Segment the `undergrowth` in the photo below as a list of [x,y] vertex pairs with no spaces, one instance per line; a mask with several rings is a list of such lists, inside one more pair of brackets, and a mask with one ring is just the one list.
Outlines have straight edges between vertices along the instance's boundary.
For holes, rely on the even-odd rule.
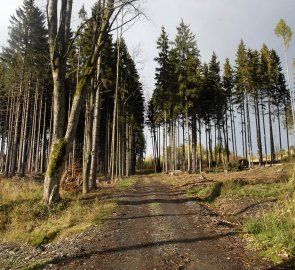
[[[24,244],[37,245],[41,243],[51,242],[56,239],[66,237],[80,232],[91,226],[95,226],[99,225],[107,219],[114,210],[116,206],[116,202],[111,199],[102,199],[103,192],[100,191],[84,196],[77,194],[63,192],[62,196],[64,199],[59,203],[50,208],[44,205],[42,200],[43,190],[43,185],[33,181],[16,181],[0,179],[0,240],[2,242],[16,242]],[[108,193],[119,191],[123,189],[128,188],[135,184],[135,179],[131,178],[118,183],[118,187],[109,191],[105,195],[111,195]]]

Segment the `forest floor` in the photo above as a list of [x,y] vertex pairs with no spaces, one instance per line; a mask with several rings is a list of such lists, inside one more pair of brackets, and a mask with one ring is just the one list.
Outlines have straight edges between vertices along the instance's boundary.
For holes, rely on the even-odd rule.
[[[135,184],[118,193],[106,194],[100,199],[116,201],[117,208],[105,218],[103,226],[94,226],[73,237],[54,243],[41,245],[37,248],[28,248],[24,250],[20,247],[13,245],[0,245],[0,269],[14,269],[2,264],[12,256],[16,258],[21,251],[24,266],[16,269],[77,269],[152,270],[177,269],[210,270],[226,269],[230,270],[291,269],[284,266],[275,266],[267,260],[261,257],[247,247],[249,240],[245,237],[241,227],[246,215],[256,215],[262,207],[255,208],[257,204],[264,205],[265,209],[270,208],[275,201],[275,197],[266,196],[263,200],[259,199],[259,203],[255,203],[255,199],[235,200],[222,198],[213,205],[208,204],[220,196],[219,183],[223,181],[223,177],[229,178],[230,174],[226,176],[222,174],[216,175],[190,175],[180,174],[171,176],[156,175],[138,176]],[[209,190],[207,195],[202,191],[196,197],[196,188],[200,184],[203,190]],[[238,173],[240,182],[251,173]],[[203,186],[205,182],[215,183],[212,190]],[[270,175],[275,175],[273,170],[269,176],[262,179],[267,182],[276,180],[270,180]],[[257,181],[253,177],[249,177],[253,181]],[[281,175],[281,170],[276,171]],[[252,175],[258,176],[257,172]]]

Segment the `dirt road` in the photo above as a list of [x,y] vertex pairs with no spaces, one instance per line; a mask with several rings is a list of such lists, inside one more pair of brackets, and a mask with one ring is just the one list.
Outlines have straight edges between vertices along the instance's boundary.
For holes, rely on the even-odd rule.
[[133,189],[129,190],[118,199],[119,209],[106,223],[103,230],[94,235],[86,237],[79,241],[79,247],[78,251],[56,259],[45,269],[100,269],[107,270],[112,269],[121,270],[149,269],[153,270],[170,269],[214,270],[221,269],[234,270],[253,269],[269,269],[269,264],[244,249],[243,243],[236,233],[235,228],[221,221],[219,217],[196,199],[186,197],[165,184],[160,182],[154,177],[140,179]]

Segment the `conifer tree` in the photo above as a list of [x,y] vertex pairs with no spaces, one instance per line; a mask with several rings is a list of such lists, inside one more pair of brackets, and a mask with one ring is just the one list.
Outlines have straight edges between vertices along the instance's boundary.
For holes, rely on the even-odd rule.
[[261,87],[260,64],[260,59],[259,52],[257,51],[253,51],[249,49],[248,52],[248,67],[249,71],[248,86],[248,90],[254,109],[255,120],[256,128],[256,134],[258,152],[259,164],[261,167],[263,163],[263,156],[262,143],[261,130],[260,109],[259,105],[261,98]]
[[274,138],[273,127],[273,123],[272,102],[272,97],[274,93],[274,89],[272,86],[272,77],[271,56],[270,51],[266,45],[263,45],[263,46],[260,53],[261,53],[261,58],[262,80],[262,90],[264,94],[267,104],[268,109],[269,127],[270,153],[271,162],[272,164],[275,160],[275,155]]
[[[48,70],[48,60],[47,38],[45,26],[45,17],[38,7],[36,7],[34,0],[25,0],[22,6],[17,9],[15,15],[11,16],[10,23],[11,23],[8,42],[8,46],[4,48],[1,54],[1,59],[5,65],[7,70],[14,75],[8,79],[6,88],[15,101],[14,112],[8,121],[14,128],[14,133],[11,129],[7,141],[7,149],[5,171],[5,176],[13,176],[17,171],[23,176],[27,168],[27,160],[29,155],[29,161],[28,166],[32,167],[33,157],[39,158],[41,153],[39,148],[41,141],[40,129],[36,130],[39,125],[41,129],[41,118],[36,115],[37,111],[31,108],[38,106],[40,110],[45,105],[45,98],[50,98],[51,95],[46,93],[45,88],[41,89],[40,84],[46,85],[45,81],[48,80],[48,75],[40,70]],[[29,134],[30,111],[33,112],[35,121],[32,129],[35,133]],[[40,166],[38,158],[34,162],[34,170],[38,171]],[[34,153],[30,150],[37,151]],[[30,141],[30,149],[28,147]],[[10,88],[13,84],[13,89]],[[35,99],[31,98],[33,95]]]
[[[192,105],[192,98],[195,92],[197,87],[198,71],[200,66],[199,53],[196,42],[195,35],[193,35],[189,26],[189,25],[184,24],[183,19],[177,28],[177,32],[176,37],[174,42],[175,58],[176,73],[178,78],[178,94],[181,100],[181,104],[180,105],[181,109],[180,111],[182,115],[183,119],[183,132],[184,136],[183,149],[183,166],[189,173],[191,170],[191,153],[190,146],[191,144],[189,128],[189,111]],[[187,146],[187,166],[185,166],[185,161],[186,155],[185,146]]]
[[[174,88],[171,83],[173,81],[172,66],[170,60],[170,54],[169,39],[164,27],[163,26],[161,30],[161,34],[157,42],[157,47],[159,55],[155,59],[158,65],[156,69],[156,74],[155,78],[156,82],[156,87],[153,95],[153,99],[155,108],[158,113],[157,120],[158,122],[163,124],[163,171],[168,173],[168,132],[170,136],[172,135],[168,131],[168,122],[170,123],[170,119],[174,118],[174,108],[176,92]],[[169,123],[169,130],[171,128]]]
[[[226,100],[226,109],[227,113],[226,118],[226,126],[228,126],[228,115],[229,113],[230,128],[232,147],[232,152],[235,159],[236,159],[237,155],[236,135],[235,128],[235,113],[233,101],[234,95],[234,72],[230,64],[230,62],[228,58],[226,58],[226,59],[223,70],[224,73],[223,76],[222,84],[225,92]],[[229,138],[227,141],[229,142]]]

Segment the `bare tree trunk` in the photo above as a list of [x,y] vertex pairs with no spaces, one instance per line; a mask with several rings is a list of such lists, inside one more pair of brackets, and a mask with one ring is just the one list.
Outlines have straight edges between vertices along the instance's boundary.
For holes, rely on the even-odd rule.
[[249,103],[248,94],[246,91],[246,107],[247,125],[248,142],[248,146],[249,164],[249,168],[253,167],[253,159],[252,142],[252,136],[251,127],[250,116]]
[[255,98],[255,106],[254,104],[255,110],[256,127],[257,137],[257,143],[259,159],[259,165],[262,166],[263,162],[263,155],[262,146],[261,133],[260,118],[260,114],[258,100],[259,99]]
[[280,157],[282,162],[283,156],[282,142],[281,131],[281,124],[280,109],[278,105],[277,107],[277,117],[278,121],[279,137],[280,153]]
[[[16,171],[17,156],[17,152],[19,144],[20,136],[20,129],[21,111],[21,99],[20,95],[17,97],[16,106],[15,123],[14,132],[12,149],[10,174],[9,175],[10,177],[15,175]],[[20,92],[22,91],[21,89]]]
[[[244,138],[244,142],[245,146],[244,145],[245,150],[245,154],[244,158],[248,160],[249,151],[247,150],[249,150],[248,146],[249,148],[248,141],[248,132],[246,115],[245,102],[244,100],[242,103],[242,109],[243,115],[242,113],[243,121]],[[245,95],[244,96],[245,98]]]
[[212,141],[212,135],[211,124],[209,124],[208,134],[208,138],[209,154],[209,167],[211,170],[213,163],[213,156]]
[[52,137],[53,116],[53,103],[52,101],[50,112],[50,117],[49,132],[49,136],[47,152],[47,158],[46,167],[48,166],[49,162],[50,156],[52,145],[52,139],[53,135]]
[[235,131],[234,126],[235,125],[234,120],[233,109],[232,105],[232,101],[230,101],[230,116],[231,132],[232,146],[232,150],[234,158],[235,159],[237,158],[236,153],[236,148],[235,143],[236,135],[234,131]]
[[110,176],[112,180],[114,179],[115,167],[115,162],[116,158],[115,154],[116,140],[116,124],[118,120],[117,117],[118,104],[119,92],[119,76],[120,60],[121,40],[121,36],[119,37],[118,35],[117,46],[117,54],[116,73],[116,86],[114,100],[113,120],[112,126],[112,130],[111,149],[110,170]]
[[196,117],[194,114],[192,117],[192,169],[193,173],[197,171],[196,170],[197,158],[196,159],[197,154],[196,154],[197,152],[196,147],[197,149],[196,141],[196,137],[197,133],[196,128]]
[[241,128],[242,140],[242,144],[243,156],[245,159],[246,154],[245,153],[245,143],[244,134],[244,130],[243,115],[242,108],[240,109],[241,121]]
[[163,165],[162,172],[165,173],[167,172],[166,165],[166,159],[165,161],[166,157],[166,126],[164,122],[163,125],[163,145],[162,149],[163,147],[163,152],[162,156],[163,160]]
[[164,149],[163,155],[164,169],[165,167],[164,172],[167,173],[168,173],[168,149],[167,145],[168,140],[167,123],[167,113],[165,110],[164,115],[164,121],[163,128],[164,126],[163,135],[164,135],[163,140],[164,138],[163,145],[163,151]]
[[85,122],[84,139],[84,147],[83,174],[83,194],[87,194],[89,190],[89,183],[90,173],[91,159],[92,143],[92,139],[93,133],[92,135],[93,127],[93,93],[94,83],[92,78],[91,89],[87,95],[86,102]]
[[285,119],[286,133],[287,145],[288,151],[288,155],[289,157],[291,153],[290,152],[290,146],[289,131],[289,125],[287,111],[286,105],[287,106],[285,103]]
[[33,171],[33,162],[35,151],[36,133],[37,118],[38,104],[38,95],[37,86],[35,90],[34,103],[34,108],[32,118],[32,125],[30,141],[29,146],[29,150],[28,161],[29,159],[28,166],[28,171],[31,172]]
[[182,133],[183,139],[182,137],[183,145],[182,150],[183,154],[182,152],[183,156],[183,162],[182,167],[183,165],[183,171],[187,170],[186,169],[186,151],[185,146],[186,142],[185,137],[186,139],[185,134],[185,121],[183,116],[182,127]]
[[265,118],[264,107],[263,100],[261,97],[262,114],[263,130],[264,141],[265,155],[265,159],[267,165],[268,159],[268,153],[267,146],[266,131]]
[[270,140],[271,156],[271,164],[273,164],[275,160],[275,153],[274,142],[273,131],[272,118],[271,107],[270,100],[270,96],[268,99],[268,106],[269,122],[269,130]]
[[208,143],[208,129],[209,131],[207,124],[205,127],[206,141],[206,157],[207,167],[211,168],[211,165],[209,159]]
[[96,181],[97,177],[98,154],[99,140],[100,121],[101,115],[100,111],[101,107],[101,95],[100,74],[100,58],[99,58],[97,66],[97,86],[95,98],[94,113],[93,133],[92,144],[91,162],[90,175],[90,179],[91,189],[96,189],[97,187]]
[[176,119],[173,119],[173,170],[176,170],[177,168],[177,147],[176,143],[177,137],[176,139],[177,135],[177,130],[176,123]]
[[201,174],[202,172],[202,163],[203,159],[202,146],[202,127],[201,120],[199,117],[199,149],[200,153],[199,168]]
[[40,99],[39,114],[38,124],[37,137],[36,149],[35,158],[35,172],[37,172],[39,171],[40,155],[40,143],[41,129],[42,115],[41,111],[42,113],[43,96],[43,88],[42,90]]
[[40,166],[40,173],[42,173],[44,172],[45,158],[45,147],[46,131],[46,124],[47,108],[47,103],[45,99],[44,109],[43,120],[42,141],[41,151]]
[[188,159],[187,164],[187,171],[190,172],[191,172],[191,159],[190,142],[189,125],[189,121],[188,110],[186,109],[185,119],[186,131],[186,141],[188,149],[187,152],[187,156],[188,154],[187,159]]
[[30,89],[28,89],[27,96],[27,102],[25,108],[26,108],[25,111],[24,123],[23,136],[24,137],[23,140],[21,152],[21,158],[19,170],[21,176],[24,176],[25,172],[27,156],[27,142],[25,142],[29,139],[27,138],[29,119],[29,114],[30,96]]

